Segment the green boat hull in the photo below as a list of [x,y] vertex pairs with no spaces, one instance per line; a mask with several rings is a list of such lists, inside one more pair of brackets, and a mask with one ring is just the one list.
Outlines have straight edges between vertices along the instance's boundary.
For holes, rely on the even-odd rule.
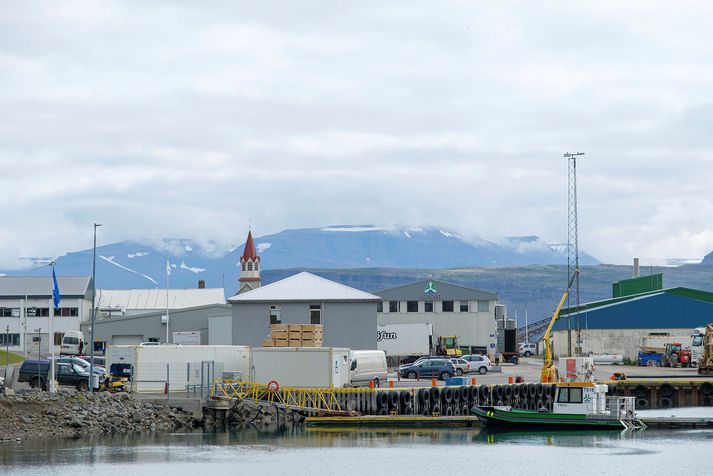
[[485,426],[497,428],[568,429],[612,429],[621,430],[626,428],[622,422],[615,419],[601,418],[578,414],[557,414],[550,412],[544,412],[516,409],[507,409],[496,407],[473,407],[472,412]]

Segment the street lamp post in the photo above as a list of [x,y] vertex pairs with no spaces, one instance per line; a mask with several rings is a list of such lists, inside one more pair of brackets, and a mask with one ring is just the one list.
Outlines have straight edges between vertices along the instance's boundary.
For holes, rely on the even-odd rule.
[[[42,360],[41,359],[41,327],[37,329],[38,335],[38,361]],[[41,367],[38,363],[37,368],[38,366],[38,388],[41,389],[41,375],[40,371]],[[49,364],[52,365],[52,363]]]
[[100,224],[94,223],[93,254],[92,288],[92,308],[90,334],[90,386],[90,393],[94,392],[94,347],[95,331],[96,301],[96,242],[97,228],[103,225]]
[[9,331],[10,327],[8,324],[6,327],[6,366],[5,370],[4,377],[5,382],[7,382],[7,375],[9,364]]

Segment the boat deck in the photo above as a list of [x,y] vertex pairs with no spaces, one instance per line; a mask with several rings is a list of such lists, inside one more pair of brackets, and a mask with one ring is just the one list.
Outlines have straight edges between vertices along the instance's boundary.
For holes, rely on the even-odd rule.
[[[483,426],[476,416],[397,416],[388,415],[382,416],[371,416],[339,417],[306,417],[305,424],[309,427],[352,428],[357,427],[384,428],[433,428],[456,427],[465,428]],[[668,428],[672,429],[693,428],[713,428],[713,418],[697,417],[687,417],[683,418],[671,417],[648,417],[640,419],[650,428]]]

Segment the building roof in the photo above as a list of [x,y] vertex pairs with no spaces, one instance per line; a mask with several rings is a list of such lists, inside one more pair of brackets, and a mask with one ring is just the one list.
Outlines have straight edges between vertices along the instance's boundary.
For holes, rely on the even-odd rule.
[[301,272],[284,279],[232,297],[227,300],[231,303],[296,301],[310,301],[314,302],[327,301],[333,302],[337,301],[354,302],[372,302],[381,301],[379,297],[315,275],[308,272]]
[[[684,287],[673,287],[675,288],[660,289],[637,294],[633,294],[625,296],[611,298],[583,304],[580,304],[579,309],[580,313],[586,310],[592,310],[598,308],[647,296],[656,295],[662,293],[679,296],[710,303],[713,303],[713,293]],[[572,307],[568,308],[563,308],[560,313],[561,316],[576,312],[576,308]]]
[[[673,288],[669,289],[645,293],[620,299],[610,299],[580,306],[579,321],[580,328],[595,329],[661,329],[674,328],[693,329],[701,326],[712,320],[713,312],[713,293],[709,293],[685,288]],[[554,330],[567,330],[567,317],[570,317],[570,325],[574,326],[575,314],[566,315],[561,314],[554,326]],[[707,299],[697,299],[703,296]]]
[[[97,306],[101,309],[118,309],[165,310],[167,301],[167,293],[165,289],[133,289],[123,290],[97,289]],[[169,309],[178,309],[217,304],[225,304],[224,288],[192,288],[190,289],[169,289],[168,294]]]
[[[0,277],[0,298],[24,299],[25,295],[29,298],[49,298],[52,293],[53,285],[51,276],[4,276]],[[62,298],[89,298],[91,294],[92,279],[88,276],[57,276],[58,287]]]
[[259,261],[259,257],[256,250],[251,232],[249,231],[241,261],[245,261],[250,260],[255,261]]
[[[497,300],[497,294],[476,289],[435,280],[423,280],[420,281],[376,292],[376,294],[385,300],[410,300],[427,299],[450,300]],[[434,286],[429,287],[430,282]],[[430,290],[435,288],[435,292]],[[429,292],[425,291],[429,288]]]

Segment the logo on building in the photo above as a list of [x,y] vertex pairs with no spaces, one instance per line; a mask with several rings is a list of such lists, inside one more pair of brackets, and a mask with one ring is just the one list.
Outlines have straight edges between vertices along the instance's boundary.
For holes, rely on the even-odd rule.
[[435,284],[432,280],[429,280],[427,285],[425,289],[424,290],[424,294],[437,294],[437,290]]
[[441,297],[441,294],[439,293],[433,280],[429,280],[424,290],[421,294],[421,298],[428,299],[437,299]]
[[380,342],[384,340],[393,340],[397,339],[397,332],[377,331],[377,342]]

